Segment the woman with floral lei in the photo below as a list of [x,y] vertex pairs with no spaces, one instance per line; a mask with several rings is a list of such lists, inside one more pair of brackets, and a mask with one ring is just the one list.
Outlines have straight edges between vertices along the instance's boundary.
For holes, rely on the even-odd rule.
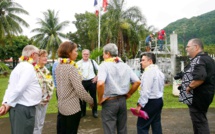
[[36,106],[35,124],[34,129],[34,134],[41,134],[44,123],[46,112],[49,100],[50,100],[53,93],[54,87],[52,77],[49,71],[45,66],[46,63],[47,65],[47,59],[48,54],[46,50],[41,49],[39,52],[39,60],[38,64],[35,65],[35,68],[37,75],[42,91],[42,99],[39,105]]
[[80,122],[81,114],[80,99],[89,103],[92,109],[93,105],[93,98],[87,93],[82,84],[82,81],[81,76],[78,72],[77,66],[75,62],[76,59],[78,54],[77,51],[77,46],[76,44],[69,41],[65,41],[59,46],[58,51],[59,63],[57,66],[55,71],[56,75],[57,88],[58,104],[58,109],[59,113],[58,117],[58,124],[59,122],[57,129],[61,129],[56,131],[61,134],[77,134],[78,130],[79,122]]
[[11,134],[32,134],[34,129],[35,117],[35,105],[38,105],[40,102],[42,97],[42,93],[41,89],[36,73],[34,66],[37,61],[38,61],[39,55],[38,56],[39,49],[36,47],[32,45],[27,45],[23,48],[22,55],[20,58],[20,63],[15,67],[11,73],[8,86],[5,92],[5,95],[3,100],[2,105],[0,108],[0,115],[2,115],[6,114],[9,109],[9,114],[11,126]]

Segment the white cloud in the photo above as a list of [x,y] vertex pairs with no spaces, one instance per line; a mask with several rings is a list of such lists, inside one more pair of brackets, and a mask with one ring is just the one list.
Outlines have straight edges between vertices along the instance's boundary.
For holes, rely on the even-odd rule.
[[[215,0],[159,0],[126,0],[126,7],[134,6],[138,6],[141,10],[144,16],[146,17],[148,26],[152,25],[159,29],[160,29],[168,25],[168,24],[184,17],[189,18],[214,10]],[[78,0],[74,1],[70,0],[13,0],[23,6],[23,8],[31,14],[28,16],[21,16],[30,24],[30,28],[24,28],[24,35],[30,37],[34,34],[30,32],[31,30],[38,27],[36,24],[38,18],[43,18],[42,12],[44,12],[48,9],[53,9],[59,12],[60,21],[64,21],[67,20],[72,22],[76,19],[74,17],[75,13],[83,13],[86,11],[91,12],[95,11],[94,5],[94,0]],[[71,23],[70,26],[64,30],[66,31],[64,32],[75,31],[75,26]]]

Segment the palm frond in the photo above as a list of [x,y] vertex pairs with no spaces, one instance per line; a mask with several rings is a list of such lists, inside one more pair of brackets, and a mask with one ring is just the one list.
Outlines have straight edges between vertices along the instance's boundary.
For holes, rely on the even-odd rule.
[[61,42],[61,39],[59,38],[66,38],[66,34],[62,33],[61,34],[61,30],[67,26],[68,26],[69,22],[70,21],[64,21],[60,23],[59,20],[58,16],[58,12],[54,13],[56,12],[53,10],[48,9],[45,13],[44,11],[43,14],[44,18],[43,19],[39,18],[37,20],[37,24],[41,27],[33,29],[31,32],[33,32],[38,33],[31,38],[35,39],[35,43],[37,43],[40,47],[41,48],[46,49],[49,53],[51,50],[52,56],[52,58],[55,58],[56,53],[57,49]]

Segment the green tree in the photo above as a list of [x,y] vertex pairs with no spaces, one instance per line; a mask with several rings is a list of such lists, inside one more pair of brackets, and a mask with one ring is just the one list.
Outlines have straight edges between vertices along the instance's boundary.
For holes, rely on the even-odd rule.
[[61,42],[61,38],[67,38],[66,34],[62,33],[61,30],[67,26],[69,25],[69,21],[67,21],[59,22],[58,13],[58,11],[56,14],[54,10],[47,10],[47,12],[43,12],[44,18],[45,19],[40,19],[39,17],[37,24],[41,25],[40,26],[39,28],[36,28],[31,31],[33,32],[37,32],[37,34],[32,37],[35,41],[35,43],[39,48],[44,49],[45,49],[52,54],[52,59],[54,59],[56,55],[56,52]]
[[19,36],[16,36],[6,37],[4,42],[7,44],[4,46],[0,46],[0,60],[3,61],[6,59],[12,58],[13,60],[13,68],[17,65],[18,61],[18,58],[21,56],[23,48],[28,44],[30,44],[31,39],[30,41],[27,36],[22,36],[23,35]]
[[17,15],[18,14],[24,14],[28,15],[28,12],[23,9],[22,6],[17,3],[12,1],[13,0],[0,0],[0,44],[4,44],[3,39],[4,41],[5,36],[17,35],[23,31],[21,27],[21,25],[28,27],[29,26],[27,22]]
[[[15,67],[17,65],[19,57],[22,55],[22,51],[25,46],[31,43],[29,42],[31,41],[30,38],[29,40],[27,36],[22,36],[23,35],[19,36],[13,36],[12,41],[12,45],[8,45],[7,46],[7,56],[12,57],[13,59],[13,67]],[[9,42],[7,43],[9,44]]]
[[142,14],[139,8],[134,6],[127,9],[124,9],[124,0],[112,0],[109,2],[108,9],[107,7],[108,12],[103,15],[102,18],[101,25],[102,29],[101,30],[102,42],[104,43],[113,42],[117,44],[119,51],[119,56],[123,56],[125,52],[130,54],[131,52],[132,57],[134,57],[134,53],[136,53],[138,46],[140,38],[140,36],[144,36],[145,26],[145,19]]
[[[101,16],[101,28],[100,41],[101,47],[106,44],[111,42],[117,44],[119,51],[119,56],[123,58],[123,59],[127,57],[128,58],[135,57],[139,44],[139,40],[144,40],[147,32],[148,32],[146,28],[146,21],[144,17],[138,7],[131,7],[125,10],[124,9],[124,0],[110,0],[108,5],[107,12],[103,13]],[[68,37],[72,40],[78,44],[80,44],[82,48],[87,48],[91,50],[91,51],[95,49],[97,47],[98,43],[98,25],[99,17],[95,17],[97,16],[93,13],[85,12],[85,14],[77,14],[75,15],[76,21],[73,21],[73,24],[75,24],[77,31],[73,33],[71,32],[68,33]]]
[[95,14],[89,13],[90,12],[86,12],[83,14],[75,14],[76,21],[71,22],[76,26],[77,30],[75,33],[71,33],[70,31],[69,36],[70,40],[74,41],[75,43],[80,44],[82,48],[92,50],[96,48],[98,43],[98,30],[97,32],[98,23]]

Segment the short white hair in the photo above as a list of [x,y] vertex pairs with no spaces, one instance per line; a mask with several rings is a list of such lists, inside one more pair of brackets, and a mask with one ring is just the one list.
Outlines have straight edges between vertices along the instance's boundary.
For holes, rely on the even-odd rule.
[[29,57],[35,52],[39,52],[39,50],[36,46],[32,45],[27,45],[23,48],[22,52],[22,56],[25,56]]
[[83,54],[86,50],[90,55],[90,50],[88,49],[83,49],[82,52]]
[[111,43],[107,44],[103,47],[103,52],[108,53],[109,52],[111,56],[118,56],[118,49],[116,45],[117,44]]

